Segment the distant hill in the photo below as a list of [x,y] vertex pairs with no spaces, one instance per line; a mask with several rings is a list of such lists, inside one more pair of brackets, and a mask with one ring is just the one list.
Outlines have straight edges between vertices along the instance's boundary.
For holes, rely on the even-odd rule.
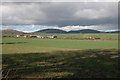
[[40,30],[33,33],[100,33],[100,31],[89,29],[78,30],[66,32],[67,31],[56,29],[43,29],[45,30]]
[[[120,31],[106,32],[101,32],[96,30],[88,29],[78,30],[66,32],[67,31],[56,29],[43,29],[45,30],[40,30],[35,32],[31,32],[34,34],[45,33],[65,33],[63,34],[68,33],[69,35],[69,33],[73,34],[74,33],[120,33]],[[0,30],[0,34],[2,31],[2,34],[23,34],[25,33],[20,31],[9,29],[5,30]],[[26,34],[27,34],[27,33],[26,32]]]
[[120,31],[113,31],[111,32],[104,32],[107,33],[120,33]]
[[2,32],[2,34],[23,34],[24,32],[17,31],[17,30],[8,29],[6,30],[1,30]]
[[62,30],[56,29],[43,29],[45,30],[40,30],[33,33],[65,33],[67,32]]
[[67,33],[100,33],[100,31],[89,29],[84,29],[82,30],[70,31]]

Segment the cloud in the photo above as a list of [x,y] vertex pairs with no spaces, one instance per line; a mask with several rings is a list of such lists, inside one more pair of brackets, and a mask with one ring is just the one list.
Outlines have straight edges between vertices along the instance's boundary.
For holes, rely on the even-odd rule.
[[118,2],[120,0],[4,0],[1,2]]
[[[105,30],[115,29],[119,28],[116,26],[118,23],[118,3],[116,2],[90,2],[87,0],[85,1],[87,2],[73,2],[75,3],[67,2],[55,2],[53,1],[55,0],[50,0],[54,2],[20,2],[8,2],[10,3],[4,2],[2,5],[2,11],[1,9],[2,15],[2,24],[8,26],[3,26],[3,28],[17,29],[23,31],[32,31],[49,28],[56,28],[68,31],[70,30],[87,29],[87,28],[94,29],[98,29]],[[11,27],[18,23],[19,26],[15,27]],[[93,0],[96,1],[100,1],[98,0]],[[29,26],[26,26],[27,24]],[[12,26],[10,26],[11,24]],[[24,24],[25,26],[23,26]],[[34,24],[36,25],[33,25]]]
[[[72,26],[58,27],[54,27],[55,29],[59,29],[67,31],[76,30],[88,29],[92,29],[102,31],[104,31],[109,30],[107,31],[114,30],[118,30],[117,25],[113,25],[107,24],[105,25],[97,25],[83,26],[79,26],[81,25],[76,26]],[[113,28],[113,26],[114,26],[114,27]]]
[[14,29],[15,27],[14,26],[6,25],[0,25],[1,29]]
[[49,25],[56,25],[60,26],[73,25],[89,25],[94,24],[92,25],[101,24],[107,24],[111,23],[116,24],[117,20],[117,15],[118,11],[117,6],[118,8],[117,3],[107,3],[101,2],[97,3],[93,2],[85,3],[66,3],[62,2],[56,3],[48,3],[44,2],[42,3],[3,3],[2,8],[3,17],[2,15],[3,23],[4,24],[32,24]]

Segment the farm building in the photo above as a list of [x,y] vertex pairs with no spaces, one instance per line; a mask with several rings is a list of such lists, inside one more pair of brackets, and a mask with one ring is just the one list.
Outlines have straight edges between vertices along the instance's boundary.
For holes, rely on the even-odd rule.
[[37,36],[37,38],[46,38],[43,36]]
[[100,38],[89,36],[87,36],[86,39],[92,39],[92,40],[96,39],[100,39]]
[[33,35],[27,36],[29,35],[16,35],[17,38],[22,38],[20,37],[29,38],[27,37],[32,38],[57,38],[57,36],[39,36]]
[[46,37],[42,36],[30,35],[30,38],[44,38]]
[[30,35],[30,38],[57,38],[57,36],[40,36]]
[[22,37],[27,38],[29,36],[27,35],[16,35],[17,38],[21,38]]
[[47,38],[57,38],[57,36],[47,36]]
[[24,37],[24,35],[16,35],[17,39],[18,38]]
[[24,35],[24,38],[30,37],[28,35]]
[[30,38],[36,38],[38,37],[34,35],[30,35]]

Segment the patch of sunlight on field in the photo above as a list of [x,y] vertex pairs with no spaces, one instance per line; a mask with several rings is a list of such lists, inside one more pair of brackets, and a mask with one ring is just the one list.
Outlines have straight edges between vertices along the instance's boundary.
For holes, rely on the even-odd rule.
[[[53,78],[57,77],[58,78],[62,78],[66,76],[70,76],[74,74],[71,72],[44,72],[41,74],[39,74],[35,73],[24,76],[23,74],[23,78],[37,78],[35,77],[40,78]],[[32,75],[32,76],[31,77],[31,75]]]
[[3,45],[2,51],[3,49],[3,54],[6,53],[6,54],[11,53],[16,53],[14,54],[19,53],[33,53],[44,52],[48,52],[52,51],[59,50],[58,48],[50,47],[42,47],[36,46],[22,45],[14,45],[16,46],[10,45]]
[[66,76],[70,76],[74,74],[71,72],[56,72],[58,73],[54,72],[46,72],[48,73],[44,73],[44,75],[49,75],[45,77],[47,78],[51,77],[55,77],[60,76],[57,78],[60,78]]

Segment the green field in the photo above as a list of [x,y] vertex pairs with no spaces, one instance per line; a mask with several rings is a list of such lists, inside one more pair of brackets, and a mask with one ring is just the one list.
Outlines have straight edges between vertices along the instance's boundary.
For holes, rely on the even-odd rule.
[[[7,79],[10,78],[15,78],[15,80],[26,80],[27,77],[30,80],[32,79],[33,80],[47,78],[53,79],[56,78],[119,78],[120,73],[118,70],[118,58],[119,58],[117,54],[118,54],[116,50],[86,50],[84,51],[60,51],[49,53],[35,53],[17,54],[4,54],[3,57],[3,77]],[[10,73],[7,75],[8,71]]]
[[[7,79],[12,78],[14,78],[16,80],[24,80],[28,78],[29,79],[34,79],[32,80],[47,78],[51,79],[56,78],[120,78],[120,73],[118,70],[118,58],[119,60],[118,51],[118,40],[80,40],[60,39],[47,39],[27,38],[2,38],[2,44],[1,42],[2,48],[2,60],[3,66],[2,64],[3,70],[3,78]],[[63,34],[57,34],[59,35],[74,36],[79,34],[68,35],[64,34]],[[114,36],[108,35],[115,39],[117,39],[117,36]]]
[[14,54],[19,53],[38,52],[54,51],[63,50],[74,50],[89,49],[118,49],[118,41],[116,40],[72,40],[56,39],[40,39],[26,38],[28,39],[24,38],[5,38],[1,39],[3,40],[3,54],[16,53]]

